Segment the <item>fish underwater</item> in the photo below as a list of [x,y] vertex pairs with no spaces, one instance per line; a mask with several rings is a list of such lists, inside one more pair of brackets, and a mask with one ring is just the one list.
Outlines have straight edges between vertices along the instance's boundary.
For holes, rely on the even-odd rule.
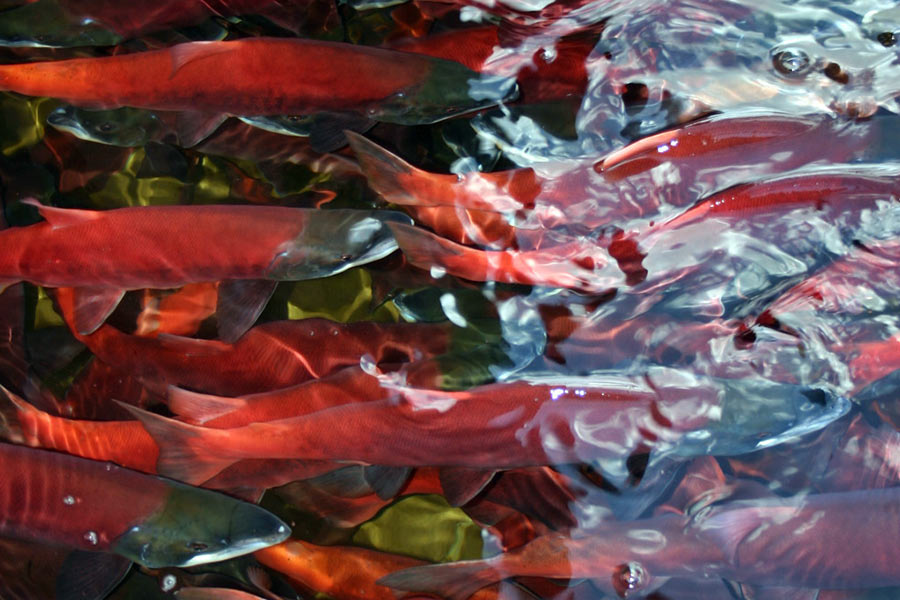
[[[324,112],[361,114],[374,120],[407,124],[429,123],[500,102],[516,94],[515,82],[505,78],[485,78],[455,62],[391,50],[331,42],[273,38],[250,38],[236,41],[185,43],[165,49],[116,56],[0,66],[0,89],[36,96],[49,96],[91,108],[114,108],[126,106],[159,110],[181,110],[234,115],[285,115]],[[284,71],[268,68],[273,63],[290,63],[304,71],[304,79],[290,78]]]
[[[9,249],[3,256],[0,278],[6,285],[22,280],[53,287],[73,287],[86,298],[76,298],[75,325],[84,334],[95,330],[116,306],[126,289],[169,288],[195,282],[221,280],[293,280],[323,277],[390,254],[397,246],[385,223],[391,219],[406,219],[396,213],[352,210],[324,211],[274,207],[234,206],[187,206],[123,208],[106,212],[55,208],[32,201],[46,221],[31,226],[7,229],[0,234],[0,244]],[[275,284],[263,283],[257,287],[236,285],[235,298],[254,297],[247,315],[237,305],[236,326],[226,337],[234,340],[247,329],[262,309],[258,299],[267,300]],[[223,309],[229,300],[221,301],[226,288],[219,286],[219,308]],[[209,252],[212,243],[218,251]]]
[[[465,600],[481,587],[512,576],[527,575],[566,579],[588,577],[609,597],[647,597],[671,577],[717,577],[761,587],[763,594],[766,586],[840,589],[897,585],[900,581],[896,572],[897,548],[882,532],[894,532],[898,525],[897,505],[898,487],[886,489],[810,495],[784,499],[737,500],[699,509],[694,515],[667,514],[654,518],[623,523],[610,523],[584,537],[550,536],[537,539],[516,550],[490,559],[414,568],[382,578],[378,583],[406,591],[435,593],[451,600]],[[803,550],[820,542],[833,550],[828,557]]]
[[248,553],[283,540],[291,533],[287,525],[261,508],[218,494],[135,472],[112,465],[40,450],[2,444],[0,448],[8,471],[4,479],[5,488],[0,531],[8,536],[53,543],[91,552],[112,552],[148,567],[198,565]]
[[897,60],[900,17],[885,0],[671,0],[469,0],[449,2],[225,0],[116,4],[103,0],[0,0],[0,340],[0,463],[7,469],[1,501],[0,591],[3,600],[109,600],[192,598],[422,598],[727,600],[872,600],[900,598],[897,569],[900,325]]

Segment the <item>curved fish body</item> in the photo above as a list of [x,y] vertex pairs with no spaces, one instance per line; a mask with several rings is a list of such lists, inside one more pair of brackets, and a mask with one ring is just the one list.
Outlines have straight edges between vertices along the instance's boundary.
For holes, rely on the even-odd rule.
[[[589,577],[610,597],[644,597],[658,589],[670,577],[696,579],[719,577],[745,584],[763,586],[806,588],[861,589],[900,585],[896,564],[900,556],[896,538],[900,531],[900,488],[883,489],[756,500],[736,501],[705,509],[690,517],[674,514],[630,522],[604,524],[588,536],[574,538],[558,535],[541,537],[518,549],[490,559],[416,568],[390,575],[378,582],[401,590],[435,593],[451,600],[463,600],[482,587],[512,576],[537,576],[557,578]],[[814,550],[822,547],[830,549],[826,554]]]
[[187,110],[238,115],[272,115],[305,114],[323,111],[363,114],[371,119],[408,125],[429,123],[497,103],[517,93],[513,79],[483,77],[458,63],[415,54],[342,43],[280,38],[251,38],[234,41],[185,43],[170,48],[126,55],[0,66],[0,89],[35,96],[49,96],[83,106],[98,108],[134,107],[162,110]]
[[848,410],[847,401],[807,388],[752,382],[715,383],[711,380],[683,379],[664,369],[647,380],[607,376],[534,382],[522,381],[477,387],[462,393],[395,387],[389,400],[345,404],[296,418],[223,430],[192,426],[129,407],[143,422],[160,447],[159,472],[189,482],[203,482],[232,463],[244,458],[289,458],[344,461],[389,466],[458,466],[492,470],[591,461],[618,484],[630,477],[624,458],[634,452],[652,449],[656,456],[744,453],[826,425]]
[[259,507],[218,494],[103,463],[36,449],[0,443],[0,455],[4,469],[0,499],[0,533],[7,536],[62,545],[83,550],[113,552],[150,568],[205,564],[245,554],[284,540],[291,532],[285,524]]

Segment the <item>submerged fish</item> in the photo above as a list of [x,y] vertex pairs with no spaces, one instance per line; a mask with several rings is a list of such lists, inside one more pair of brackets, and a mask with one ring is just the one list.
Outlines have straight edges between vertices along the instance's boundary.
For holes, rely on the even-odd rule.
[[284,540],[290,533],[288,526],[261,508],[215,493],[103,463],[46,451],[0,443],[0,454],[4,468],[0,509],[0,533],[8,536],[63,545],[93,552],[113,552],[150,568],[199,565],[249,553]]
[[900,557],[900,546],[895,541],[900,529],[900,487],[887,489],[728,502],[699,509],[694,515],[670,514],[626,523],[605,523],[584,537],[545,536],[515,550],[490,559],[414,568],[387,576],[378,582],[402,590],[438,594],[450,600],[465,600],[477,590],[507,577],[534,576],[557,578],[590,578],[609,597],[646,597],[672,577],[702,580],[714,576],[749,585],[806,588],[872,588],[900,584],[900,574],[895,567]]
[[236,339],[255,321],[278,280],[298,280],[325,277],[386,256],[397,246],[385,222],[405,218],[397,213],[356,210],[326,210],[249,206],[166,206],[125,208],[105,211],[64,209],[36,204],[46,221],[25,227],[10,228],[1,232],[0,283],[7,285],[23,280],[40,285],[76,288],[75,326],[83,335],[95,330],[113,310],[127,289],[170,288],[201,281],[232,280],[218,285],[218,316],[232,319],[225,326],[225,338]]
[[[374,120],[411,125],[429,123],[497,103],[516,94],[515,82],[511,79],[483,77],[458,63],[399,51],[332,42],[275,38],[249,38],[235,41],[186,43],[165,49],[106,57],[5,65],[0,66],[0,89],[36,96],[50,96],[83,106],[97,108],[130,107],[239,115],[284,115],[323,112],[361,114]],[[300,70],[304,77],[294,76]]]
[[476,387],[462,393],[395,387],[392,399],[344,404],[300,417],[223,430],[195,427],[131,407],[160,446],[159,472],[184,481],[203,482],[241,458],[291,458],[339,460],[397,467],[450,466],[496,469],[592,461],[617,484],[630,477],[625,460],[631,453],[653,451],[653,457],[740,453],[775,444],[796,435],[824,427],[849,409],[846,400],[804,387],[748,381],[724,383],[679,376],[664,369],[640,379],[602,375],[580,379],[524,381]]

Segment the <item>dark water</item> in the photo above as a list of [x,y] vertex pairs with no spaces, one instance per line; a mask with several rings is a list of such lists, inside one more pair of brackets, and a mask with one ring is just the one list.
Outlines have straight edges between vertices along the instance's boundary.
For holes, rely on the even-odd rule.
[[[80,106],[8,92],[0,95],[0,164],[5,218],[11,230],[42,221],[28,197],[55,207],[105,211],[128,207],[239,205],[391,211],[342,234],[330,218],[313,217],[301,244],[272,258],[302,262],[278,283],[249,332],[233,344],[215,341],[234,306],[223,301],[228,284],[193,275],[162,289],[133,284],[100,329],[90,334],[73,329],[63,284],[16,271],[0,300],[0,384],[35,407],[3,401],[3,439],[158,473],[256,501],[290,525],[303,572],[290,572],[271,554],[236,558],[187,568],[135,565],[110,598],[187,598],[230,597],[220,587],[268,597],[390,598],[394,593],[375,579],[429,561],[451,564],[390,575],[386,585],[441,597],[562,598],[892,598],[898,595],[900,416],[896,403],[898,261],[898,10],[891,2],[598,2],[359,5],[211,3],[195,17],[140,26],[102,2],[75,7],[41,1],[0,11],[3,64],[144,52],[190,42],[275,37],[345,42],[435,54],[465,63],[481,74],[454,80],[457,70],[361,109],[335,109],[341,99],[393,76],[393,69],[340,78],[316,112],[264,121],[96,102]],[[0,561],[2,598],[52,598],[73,573],[64,563],[72,546],[25,525]],[[134,243],[171,238],[181,225],[150,227],[138,216],[89,264],[94,240],[68,241],[69,255],[35,244],[29,256],[69,262],[81,287],[104,288],[90,277],[94,265],[109,265],[111,280],[140,262]],[[190,251],[174,250],[167,272],[184,273],[196,254],[216,258],[265,233],[248,217],[243,229],[208,228],[196,217],[197,240]],[[251,426],[221,434],[195,428],[180,437],[146,416],[150,434],[115,400],[207,428]],[[271,66],[299,78],[317,66],[284,62]],[[366,255],[364,238],[374,226],[386,245]],[[225,414],[253,403],[269,403],[271,413]],[[39,493],[4,492],[28,505]],[[181,530],[177,515],[153,527]],[[65,521],[51,500],[40,510]],[[519,98],[504,98],[515,77]]]

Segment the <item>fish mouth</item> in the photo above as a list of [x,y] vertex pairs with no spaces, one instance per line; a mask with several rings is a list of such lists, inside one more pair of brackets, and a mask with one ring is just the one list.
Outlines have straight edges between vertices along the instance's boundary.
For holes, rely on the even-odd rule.
[[218,562],[241,556],[281,543],[289,537],[291,532],[289,527],[282,523],[274,534],[252,538],[244,539],[240,543],[205,553],[196,554],[181,564],[173,566],[182,567],[189,567]]

